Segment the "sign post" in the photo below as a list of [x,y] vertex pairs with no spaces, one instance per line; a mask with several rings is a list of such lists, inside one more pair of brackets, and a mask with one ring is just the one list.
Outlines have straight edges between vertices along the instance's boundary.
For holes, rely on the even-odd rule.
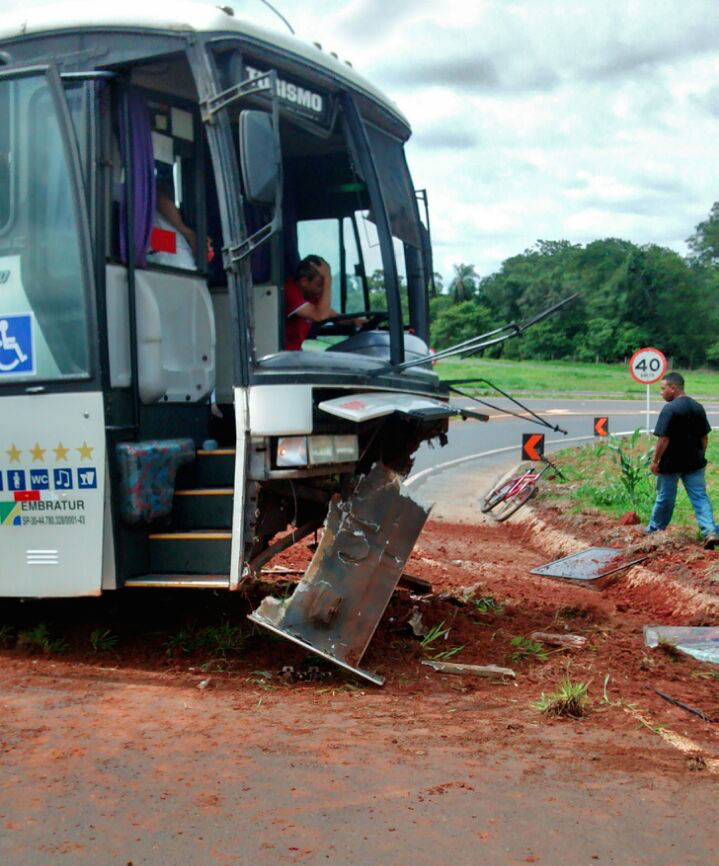
[[646,347],[636,351],[629,360],[629,373],[635,381],[646,386],[646,422],[647,434],[651,434],[650,423],[650,385],[662,379],[666,373],[668,364],[665,356],[660,350],[650,347]]

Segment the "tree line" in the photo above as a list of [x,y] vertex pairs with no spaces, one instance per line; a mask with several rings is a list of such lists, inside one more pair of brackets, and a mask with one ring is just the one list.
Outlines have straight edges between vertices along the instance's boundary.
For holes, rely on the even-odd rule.
[[497,273],[481,278],[472,265],[458,264],[446,287],[439,273],[435,275],[436,290],[430,301],[431,343],[438,350],[510,321],[522,321],[578,290],[582,296],[558,313],[528,330],[523,336],[487,350],[490,356],[510,359],[567,360],[599,362],[622,362],[638,348],[649,344],[661,349],[678,365],[691,368],[707,364],[719,367],[719,202],[715,202],[707,219],[699,224],[687,242],[690,251],[686,257],[655,244],[640,245],[612,237],[582,245],[563,241],[539,241],[531,248],[504,261]]

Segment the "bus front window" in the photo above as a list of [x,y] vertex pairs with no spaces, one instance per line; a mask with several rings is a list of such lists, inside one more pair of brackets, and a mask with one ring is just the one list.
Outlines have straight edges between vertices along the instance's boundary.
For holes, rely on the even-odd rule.
[[38,74],[0,81],[0,205],[0,382],[23,380],[51,380],[86,376],[89,371],[85,284],[80,248],[79,225],[67,155],[55,101],[45,76]]

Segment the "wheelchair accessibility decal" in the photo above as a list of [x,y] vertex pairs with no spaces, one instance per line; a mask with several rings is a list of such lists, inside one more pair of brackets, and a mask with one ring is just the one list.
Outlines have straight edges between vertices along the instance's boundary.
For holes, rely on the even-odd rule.
[[31,312],[22,314],[4,315],[0,314],[0,375],[29,374],[35,374],[34,327],[34,316]]

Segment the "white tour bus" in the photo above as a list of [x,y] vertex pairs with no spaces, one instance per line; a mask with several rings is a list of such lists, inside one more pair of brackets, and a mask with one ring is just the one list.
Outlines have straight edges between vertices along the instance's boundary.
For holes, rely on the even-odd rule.
[[[132,0],[122,4],[63,4],[0,16],[0,597],[80,596],[129,587],[203,587],[235,589],[279,550],[327,523],[322,542],[304,582],[304,607],[294,615],[273,598],[253,615],[263,625],[355,669],[427,515],[399,489],[413,452],[423,440],[445,436],[450,412],[446,390],[426,359],[431,253],[403,149],[411,129],[397,108],[348,64],[292,37],[262,29],[222,8],[161,0],[150,7]],[[346,316],[318,326],[326,351],[285,350],[284,282],[306,254],[318,254],[333,266],[333,307]],[[369,269],[382,268],[384,286],[367,283]]]

